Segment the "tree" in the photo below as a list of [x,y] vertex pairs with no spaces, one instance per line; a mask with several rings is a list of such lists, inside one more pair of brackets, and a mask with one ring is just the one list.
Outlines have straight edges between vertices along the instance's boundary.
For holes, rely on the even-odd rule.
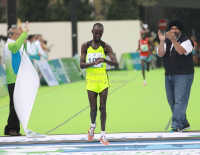
[[143,6],[146,7],[155,6],[158,2],[155,0],[138,0],[138,4]]
[[78,21],[89,21],[94,20],[93,16],[92,18],[91,15],[94,10],[94,8],[90,5],[88,0],[83,0],[85,1],[78,0]]
[[66,0],[66,1],[62,3],[60,0],[57,0],[56,3],[51,6],[48,7],[47,10],[45,18],[46,21],[69,21],[70,19],[70,12],[69,3],[66,2],[70,2]]
[[107,19],[110,20],[124,20],[133,19],[137,19],[139,18],[138,11],[138,1],[136,0],[124,0],[126,1],[118,0],[113,0],[111,4],[110,5],[107,15]]
[[113,0],[103,0],[99,1],[94,1],[93,5],[94,5],[95,10],[94,14],[95,12],[95,20],[106,20],[107,18],[107,13],[110,5],[112,1]]
[[[71,12],[70,4],[70,0],[63,0],[62,2],[59,0],[57,0],[57,3],[50,7],[48,10],[51,10],[49,11],[48,12],[53,15],[47,20],[54,21],[70,21],[70,10]],[[88,0],[77,0],[78,14],[78,21],[89,21],[94,19],[91,16],[92,11],[93,13],[94,8],[90,5]]]
[[[52,1],[49,4],[50,0],[20,0],[20,3],[18,11],[19,16],[18,17],[23,21],[24,21],[28,20],[32,22],[41,21],[70,21],[70,0],[58,0]],[[94,10],[94,8],[90,5],[88,0],[78,0],[78,20],[80,21],[84,21],[93,20],[93,17],[92,19],[91,14]]]
[[6,21],[6,7],[4,5],[3,7],[1,3],[3,2],[0,2],[0,23],[5,23]]
[[18,16],[21,20],[22,21],[27,21],[27,20],[32,22],[41,21],[45,21],[47,8],[49,3],[49,0],[20,0],[20,4],[18,10],[17,9],[18,15]]

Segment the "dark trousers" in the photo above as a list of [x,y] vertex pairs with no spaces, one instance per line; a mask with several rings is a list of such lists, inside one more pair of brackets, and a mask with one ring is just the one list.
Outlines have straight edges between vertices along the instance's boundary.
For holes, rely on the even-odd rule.
[[13,97],[15,85],[15,83],[11,84],[8,84],[8,88],[10,100],[10,105],[9,109],[10,111],[8,119],[7,123],[8,121],[8,123],[5,127],[4,134],[8,133],[12,130],[14,130],[19,133],[20,129],[20,125],[19,120],[15,111],[14,106]]

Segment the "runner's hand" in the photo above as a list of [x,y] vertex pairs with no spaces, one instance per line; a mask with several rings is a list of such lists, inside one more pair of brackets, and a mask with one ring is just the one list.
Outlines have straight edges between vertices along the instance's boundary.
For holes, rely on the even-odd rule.
[[98,57],[94,62],[96,66],[97,64],[98,66],[99,62]]
[[98,58],[99,62],[99,63],[103,63],[105,59],[103,58]]
[[95,65],[99,64],[103,62],[104,62],[104,58],[97,58],[95,62]]

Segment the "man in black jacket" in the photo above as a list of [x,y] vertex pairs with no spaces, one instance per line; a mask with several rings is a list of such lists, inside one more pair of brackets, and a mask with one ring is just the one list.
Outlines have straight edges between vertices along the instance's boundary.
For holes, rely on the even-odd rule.
[[193,44],[188,37],[182,34],[184,27],[181,21],[174,19],[169,24],[169,30],[166,34],[162,35],[161,31],[159,29],[158,34],[160,41],[160,43],[157,51],[159,56],[163,57],[163,61],[165,70],[165,85],[167,98],[173,115],[172,118],[172,128],[171,132],[180,132],[186,130],[190,128],[190,124],[186,118],[186,110],[188,103],[191,88],[194,76],[194,67],[193,63],[192,54]]

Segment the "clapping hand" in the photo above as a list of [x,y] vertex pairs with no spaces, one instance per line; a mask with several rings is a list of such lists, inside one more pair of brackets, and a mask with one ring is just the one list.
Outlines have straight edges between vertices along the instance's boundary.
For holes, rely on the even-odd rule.
[[158,32],[158,36],[160,40],[160,41],[164,41],[165,39],[165,34],[163,35],[159,29]]
[[166,31],[166,36],[169,40],[173,41],[171,40],[175,40],[175,38],[174,33],[173,33],[169,31],[167,33]]

